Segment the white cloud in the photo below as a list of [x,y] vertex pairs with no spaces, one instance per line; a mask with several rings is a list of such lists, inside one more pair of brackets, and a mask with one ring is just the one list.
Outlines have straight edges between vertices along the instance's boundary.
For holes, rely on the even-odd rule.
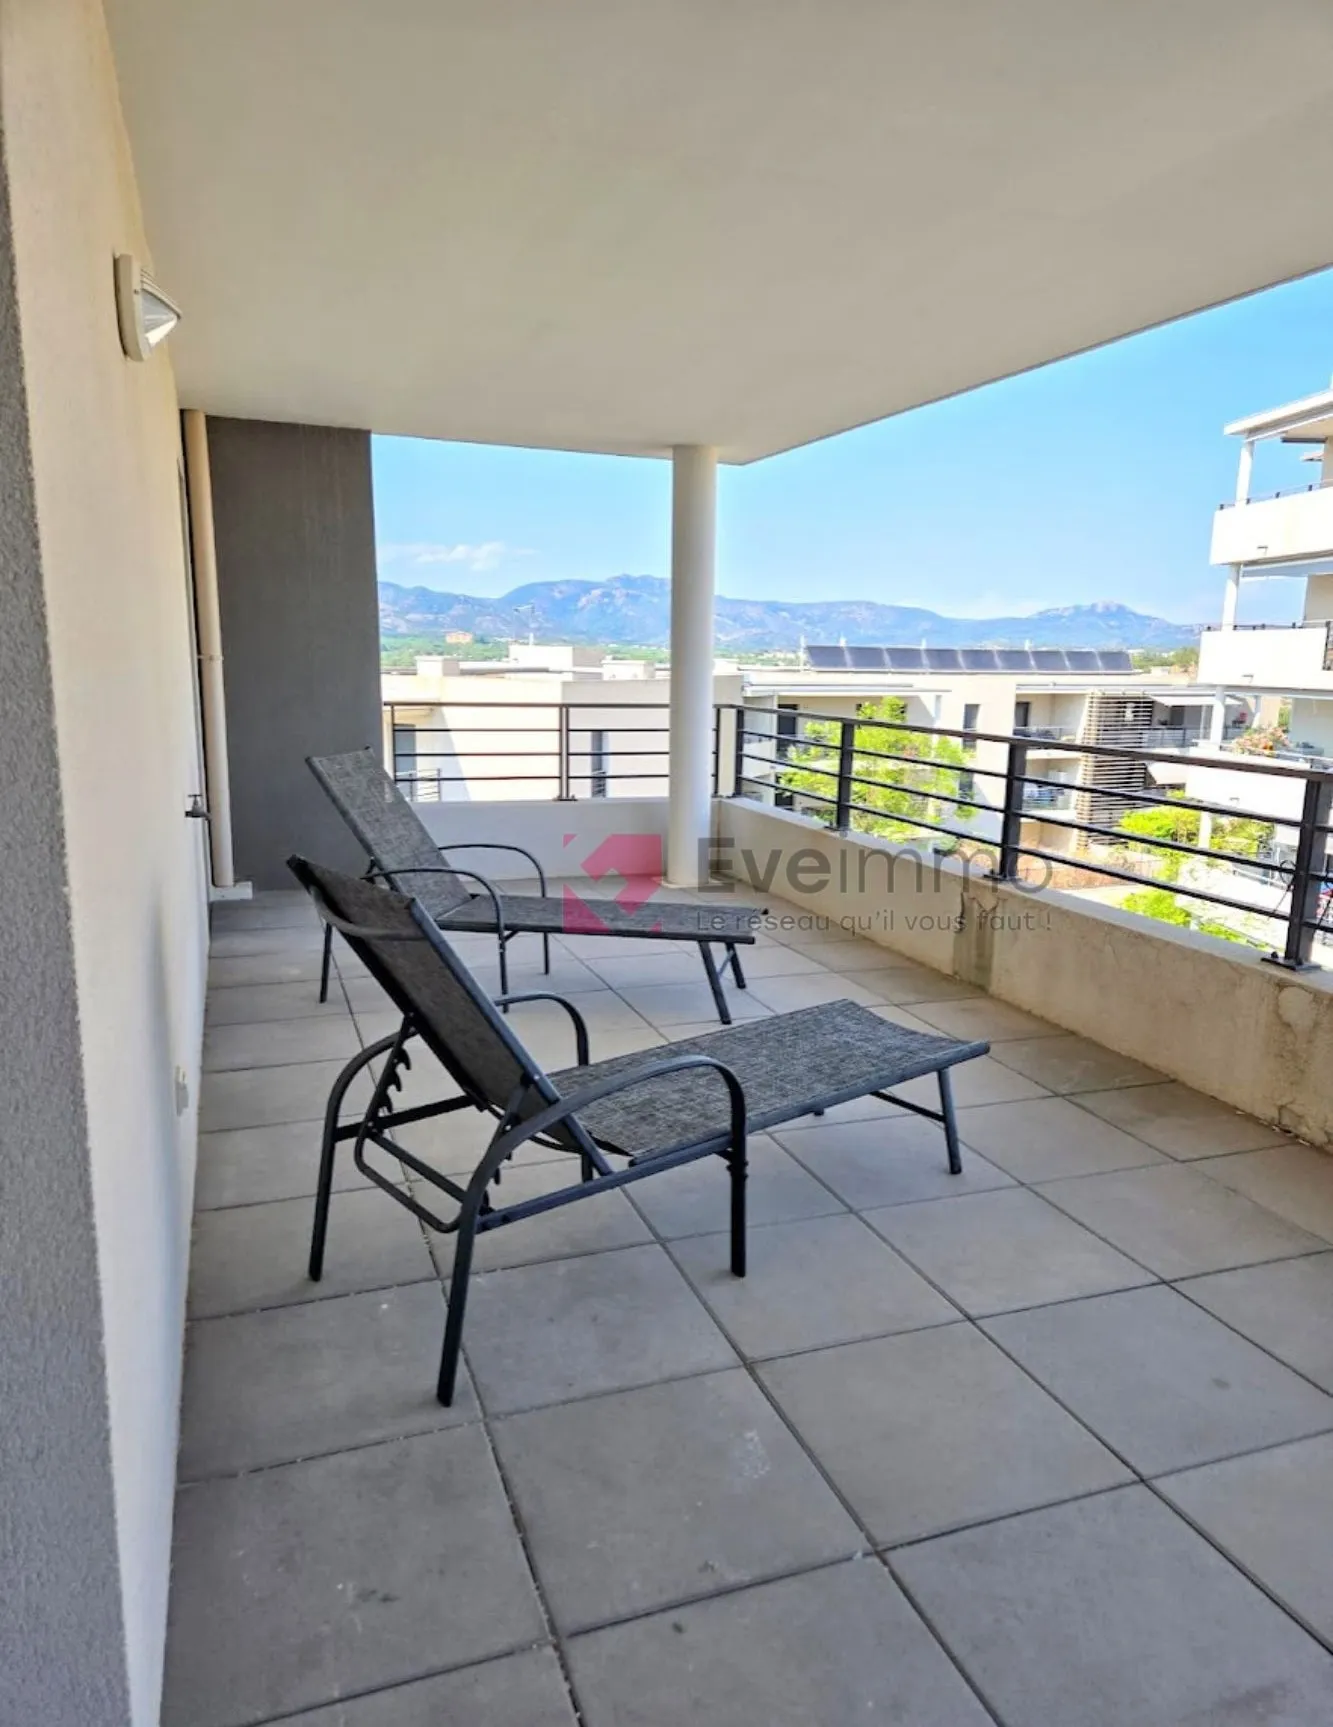
[[402,564],[414,567],[455,564],[462,565],[474,572],[492,571],[509,559],[533,555],[530,549],[509,547],[503,541],[493,540],[475,544],[461,543],[451,545],[426,542],[392,543],[377,546],[378,561],[382,564]]

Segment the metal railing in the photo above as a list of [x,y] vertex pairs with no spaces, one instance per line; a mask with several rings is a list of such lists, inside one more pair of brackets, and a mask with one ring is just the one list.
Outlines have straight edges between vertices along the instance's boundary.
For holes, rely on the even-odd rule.
[[[599,698],[579,701],[450,701],[446,704],[384,702],[386,766],[413,802],[445,802],[489,786],[511,788],[501,796],[563,801],[633,795],[664,796],[668,778],[669,702],[627,702]],[[720,710],[714,711],[712,740],[713,790],[718,793]],[[417,723],[409,714],[445,714],[445,723]]]
[[[1040,864],[1145,889],[1165,887],[1174,898],[1285,928],[1274,960],[1295,968],[1309,964],[1316,934],[1333,933],[1333,874],[1329,870],[1333,767],[1229,754],[1221,759],[1124,743],[1096,743],[799,712],[780,733],[775,710],[723,704],[713,708],[711,741],[713,795],[752,796],[816,817],[835,829],[902,839],[928,835],[936,852],[968,846],[988,857],[991,877],[1026,881]],[[664,795],[669,777],[669,703],[582,701],[384,703],[386,751],[395,780],[417,801],[445,801],[497,787],[496,796],[551,800]],[[1286,794],[1289,812],[1181,796],[1153,783],[1149,769],[1167,763],[1196,771],[1251,775]],[[1199,819],[1195,839],[1125,829],[1126,816],[1159,807]],[[1076,849],[1056,851],[1023,824],[1055,818]],[[1074,759],[1078,779],[1030,765],[1033,746]],[[1203,829],[1236,822],[1259,823],[1266,841],[1238,851],[1234,828],[1205,836]],[[1246,882],[1267,887],[1278,897],[1265,906],[1239,892]],[[1002,746],[1005,766],[986,766],[977,745]],[[438,723],[417,723],[422,714],[444,716]]]
[[[1172,896],[1285,928],[1275,962],[1297,969],[1309,965],[1316,933],[1333,932],[1333,875],[1329,871],[1330,815],[1333,811],[1333,772],[1228,756],[1224,769],[1301,787],[1299,814],[1237,806],[1169,793],[1151,781],[1150,768],[1175,763],[1204,775],[1219,765],[1201,756],[1119,744],[1073,742],[1060,746],[1079,763],[1077,782],[1029,770],[1030,737],[802,712],[780,755],[773,730],[754,723],[766,710],[741,709],[735,720],[732,795],[766,797],[845,833],[864,832],[889,838],[932,837],[934,851],[952,851],[967,843],[990,856],[990,877],[1007,882],[1030,878],[1035,863],[1145,888],[1166,887]],[[1250,852],[1122,827],[1127,815],[1164,807],[1181,816],[1197,815],[1199,839],[1217,823],[1259,823],[1268,833],[1267,845]],[[1024,819],[1055,808],[1078,849],[1065,853],[1034,843],[1024,830]],[[1253,882],[1258,876],[1278,891],[1278,902],[1268,907],[1222,889],[1239,875]],[[978,743],[1004,747],[1005,768],[985,767],[972,751]],[[1203,866],[1204,882],[1181,877],[1189,865]],[[978,781],[990,782],[985,796],[977,794]],[[999,831],[984,833],[979,817]]]
[[1219,511],[1296,496],[1300,496],[1320,491],[1333,485],[1333,481],[1321,479],[1302,486],[1290,487],[1254,496],[1224,500],[1218,506]]

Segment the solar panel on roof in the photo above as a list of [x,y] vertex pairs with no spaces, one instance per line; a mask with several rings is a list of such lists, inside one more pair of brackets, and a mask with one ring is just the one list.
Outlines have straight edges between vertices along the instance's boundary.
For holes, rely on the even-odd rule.
[[1130,654],[1122,649],[1061,649],[965,648],[821,644],[806,646],[806,660],[813,669],[869,671],[921,671],[1094,672],[1124,673],[1134,670]]
[[816,669],[845,669],[847,662],[847,649],[842,644],[807,646],[806,656],[810,666]]
[[884,651],[886,664],[889,669],[900,670],[926,670],[925,652],[919,648],[897,647],[886,647]]
[[965,648],[960,650],[960,656],[963,668],[970,671],[995,671],[998,665],[996,650],[987,648]]
[[1072,671],[1098,671],[1103,669],[1101,663],[1102,655],[1095,650],[1079,650],[1075,649],[1066,651],[1067,667]]
[[1101,669],[1112,672],[1133,671],[1132,657],[1128,651],[1121,649],[1114,650],[1102,650],[1097,656],[1102,663]]
[[1032,669],[1048,672],[1063,672],[1068,668],[1064,649],[1039,649],[1031,651],[1030,660]]
[[847,649],[849,667],[854,670],[865,671],[886,669],[885,649],[877,646],[852,646]]
[[1009,671],[1021,671],[1031,669],[1031,658],[1027,650],[997,649],[996,654],[998,669]]

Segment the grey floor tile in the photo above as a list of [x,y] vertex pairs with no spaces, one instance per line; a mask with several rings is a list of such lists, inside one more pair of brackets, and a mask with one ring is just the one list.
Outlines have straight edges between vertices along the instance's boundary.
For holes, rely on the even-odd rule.
[[741,967],[746,980],[802,974],[817,974],[826,969],[815,957],[796,948],[772,943],[741,948]]
[[738,1280],[730,1272],[724,1247],[718,1237],[697,1237],[675,1243],[670,1251],[744,1355],[759,1358],[950,1322],[957,1318],[957,1310],[934,1290],[858,1218],[845,1214],[751,1229],[747,1240],[747,1277]]
[[309,984],[311,1000],[316,1000],[321,969],[321,951],[316,947],[245,956],[226,956],[210,950],[208,977],[209,989],[278,985]]
[[[323,1126],[320,1120],[202,1134],[199,1139],[194,1197],[196,1210],[208,1210],[310,1196],[316,1192]],[[334,1189],[341,1190],[369,1185],[352,1162],[350,1145],[343,1145],[335,1165]]]
[[1333,1640],[1333,1480],[1333,1437],[1327,1434],[1163,1478],[1157,1485],[1164,1495],[1319,1636]]
[[569,1647],[572,1672],[588,1727],[825,1727],[849,1727],[853,1723],[902,1723],[904,1727],[984,1727],[990,1718],[879,1563],[867,1557],[576,1638]]
[[281,1020],[311,1018],[327,1019],[347,1015],[348,1004],[341,988],[334,984],[328,1002],[320,1004],[317,990],[307,981],[284,983],[270,983],[211,988],[207,996],[206,1017],[209,1026],[268,1023]]
[[1175,1158],[1192,1159],[1248,1151],[1286,1141],[1280,1131],[1178,1083],[1170,1082],[1152,1086],[1080,1096],[1080,1106]]
[[1210,1178],[1264,1206],[1268,1210],[1327,1241],[1333,1241],[1333,1155],[1304,1144],[1289,1141],[1281,1145],[1245,1154],[1198,1162],[1195,1167]]
[[435,1279],[436,1273],[417,1219],[376,1188],[337,1193],[333,1196],[323,1276],[317,1284],[306,1274],[314,1201],[298,1199],[200,1213],[195,1221],[190,1270],[189,1309],[193,1317],[205,1317],[320,1299],[355,1292]]
[[544,1593],[558,1627],[566,1633],[857,1553],[863,1537],[808,1457],[746,1373],[736,1369],[517,1415],[495,1423],[494,1438]]
[[246,958],[268,955],[289,956],[299,954],[313,954],[319,961],[322,951],[322,933],[318,924],[306,922],[294,927],[222,930],[214,933],[210,941],[210,958],[215,959]]
[[1034,1099],[964,1108],[959,1115],[959,1131],[964,1142],[1021,1181],[1038,1181],[1165,1162],[1165,1158],[1142,1141],[1087,1114],[1066,1098],[1043,1097]]
[[242,1471],[475,1420],[479,1412],[465,1379],[449,1410],[435,1399],[435,1379],[445,1314],[443,1292],[436,1284],[421,1284],[194,1322],[187,1333],[180,1466],[182,1480]]
[[1117,1054],[1101,1045],[1081,1037],[1067,1034],[1007,1041],[997,1048],[997,1059],[1055,1093],[1065,1094],[1141,1085],[1162,1081],[1161,1074],[1141,1063]]
[[883,998],[859,983],[854,976],[826,973],[776,976],[756,979],[748,992],[773,1012],[790,1012],[810,1006],[846,999],[869,1005]]
[[919,1017],[938,1030],[958,1038],[987,1040],[994,1042],[1060,1034],[1060,1028],[1007,1003],[983,995],[969,1000],[923,1003],[916,1009]]
[[[730,1177],[722,1158],[711,1157],[648,1177],[627,1189],[635,1206],[664,1238],[671,1239],[729,1229]],[[758,1226],[842,1211],[841,1203],[770,1137],[761,1134],[748,1142],[747,1219]]]
[[185,1487],[177,1504],[163,1727],[237,1727],[517,1649],[542,1637],[542,1618],[500,1480],[482,1428],[474,1425]]
[[[669,1029],[692,1022],[711,1022],[716,1029],[718,1021],[712,996],[707,983],[702,979],[696,984],[626,985],[620,990],[624,1000],[641,1016],[660,1029]],[[728,1005],[735,1021],[765,1016],[770,1011],[756,996],[752,988],[741,992],[728,982],[725,986]]]
[[[609,1250],[651,1241],[651,1233],[622,1191],[610,1191],[510,1224],[477,1237],[473,1263],[475,1270],[484,1271]],[[578,1158],[557,1152],[544,1161],[505,1168],[499,1186],[491,1189],[492,1204],[498,1209],[581,1184]],[[452,1265],[456,1236],[431,1233],[431,1252],[442,1275],[447,1276]]]
[[[200,1087],[200,1131],[204,1133],[322,1119],[333,1084],[347,1065],[341,1060],[326,1060],[289,1066],[256,1068],[205,1074]],[[370,1100],[371,1084],[365,1073],[359,1074],[348,1089],[343,1114],[349,1116],[365,1109]]]
[[626,951],[628,944],[606,942],[598,952],[589,955],[583,963],[598,975],[604,987],[608,985],[614,989],[675,984],[695,985],[703,980],[703,965],[696,948],[679,946],[673,952],[641,955]]
[[1187,1166],[1169,1164],[1049,1183],[1042,1190],[1052,1202],[1164,1278],[1175,1279],[1262,1261],[1310,1253],[1325,1243]]
[[[1042,1086],[990,1056],[984,1056],[958,1065],[951,1070],[953,1095],[958,1108],[1046,1097],[1048,1094]],[[938,1082],[932,1077],[924,1077],[894,1088],[895,1094],[938,1109]]]
[[289,1727],[455,1727],[578,1727],[558,1659],[550,1648],[542,1648],[488,1661],[480,1665],[380,1691],[288,1718]]
[[971,1325],[961,1324],[843,1346],[767,1363],[758,1370],[785,1413],[879,1543],[904,1541],[1108,1486],[1127,1479],[1127,1470]]
[[1170,1289],[1158,1286],[999,1317],[985,1322],[983,1328],[1068,1407],[1140,1471],[1153,1475],[1333,1428],[1333,1401]]
[[1214,1274],[1180,1283],[1180,1291],[1236,1330],[1327,1390],[1333,1393],[1333,1253],[1324,1253]]
[[975,986],[962,980],[923,966],[910,966],[903,962],[895,963],[893,956],[886,956],[887,964],[882,968],[855,970],[851,974],[857,982],[885,1001],[910,1005],[920,1003],[978,998],[979,993]]
[[204,1072],[222,1072],[240,1069],[285,1067],[301,1063],[347,1060],[362,1047],[349,1012],[330,1016],[295,1018],[262,1023],[209,1025],[204,1034],[203,1062]]
[[508,1412],[733,1365],[736,1355],[662,1248],[645,1246],[481,1274],[472,1282],[464,1341],[469,1363],[488,1410]]
[[776,1129],[774,1138],[851,1206],[861,1209],[912,1202],[1013,1185],[1009,1176],[965,1146],[961,1174],[950,1174],[942,1130],[934,1124],[904,1113],[851,1121],[835,1120],[831,1111],[829,1120],[813,1122],[803,1117],[798,1125]]
[[1151,1275],[1029,1191],[1014,1188],[868,1212],[865,1220],[968,1314],[984,1315],[1128,1288],[1151,1281]]
[[936,1630],[1005,1722],[1018,1727],[1288,1727],[1314,1727],[1333,1718],[1333,1660],[1167,1507],[1144,1488],[1129,1488],[932,1541],[892,1555],[893,1566]]

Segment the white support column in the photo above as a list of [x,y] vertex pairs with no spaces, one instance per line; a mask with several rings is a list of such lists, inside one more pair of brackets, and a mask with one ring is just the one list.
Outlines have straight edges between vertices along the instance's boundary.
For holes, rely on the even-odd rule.
[[[1218,690],[1214,695],[1210,710],[1207,742],[1211,750],[1220,751],[1224,736],[1226,712],[1226,691]],[[1214,817],[1209,812],[1200,812],[1197,844],[1206,850],[1211,844]]]
[[1231,565],[1228,570],[1227,581],[1223,599],[1221,626],[1224,630],[1235,629],[1238,606],[1238,600],[1241,572],[1241,565]]
[[194,573],[201,703],[203,710],[209,832],[213,887],[226,892],[235,889],[226,716],[212,492],[205,413],[199,410],[184,411],[184,439],[190,510],[191,549]]
[[711,820],[711,730],[713,707],[713,645],[716,518],[716,450],[703,446],[680,446],[673,449],[670,677],[669,783],[667,870],[669,881],[681,887],[699,886],[701,843],[709,836]]
[[1248,502],[1252,474],[1254,450],[1254,441],[1247,438],[1242,445],[1239,459],[1235,502],[1241,506]]

